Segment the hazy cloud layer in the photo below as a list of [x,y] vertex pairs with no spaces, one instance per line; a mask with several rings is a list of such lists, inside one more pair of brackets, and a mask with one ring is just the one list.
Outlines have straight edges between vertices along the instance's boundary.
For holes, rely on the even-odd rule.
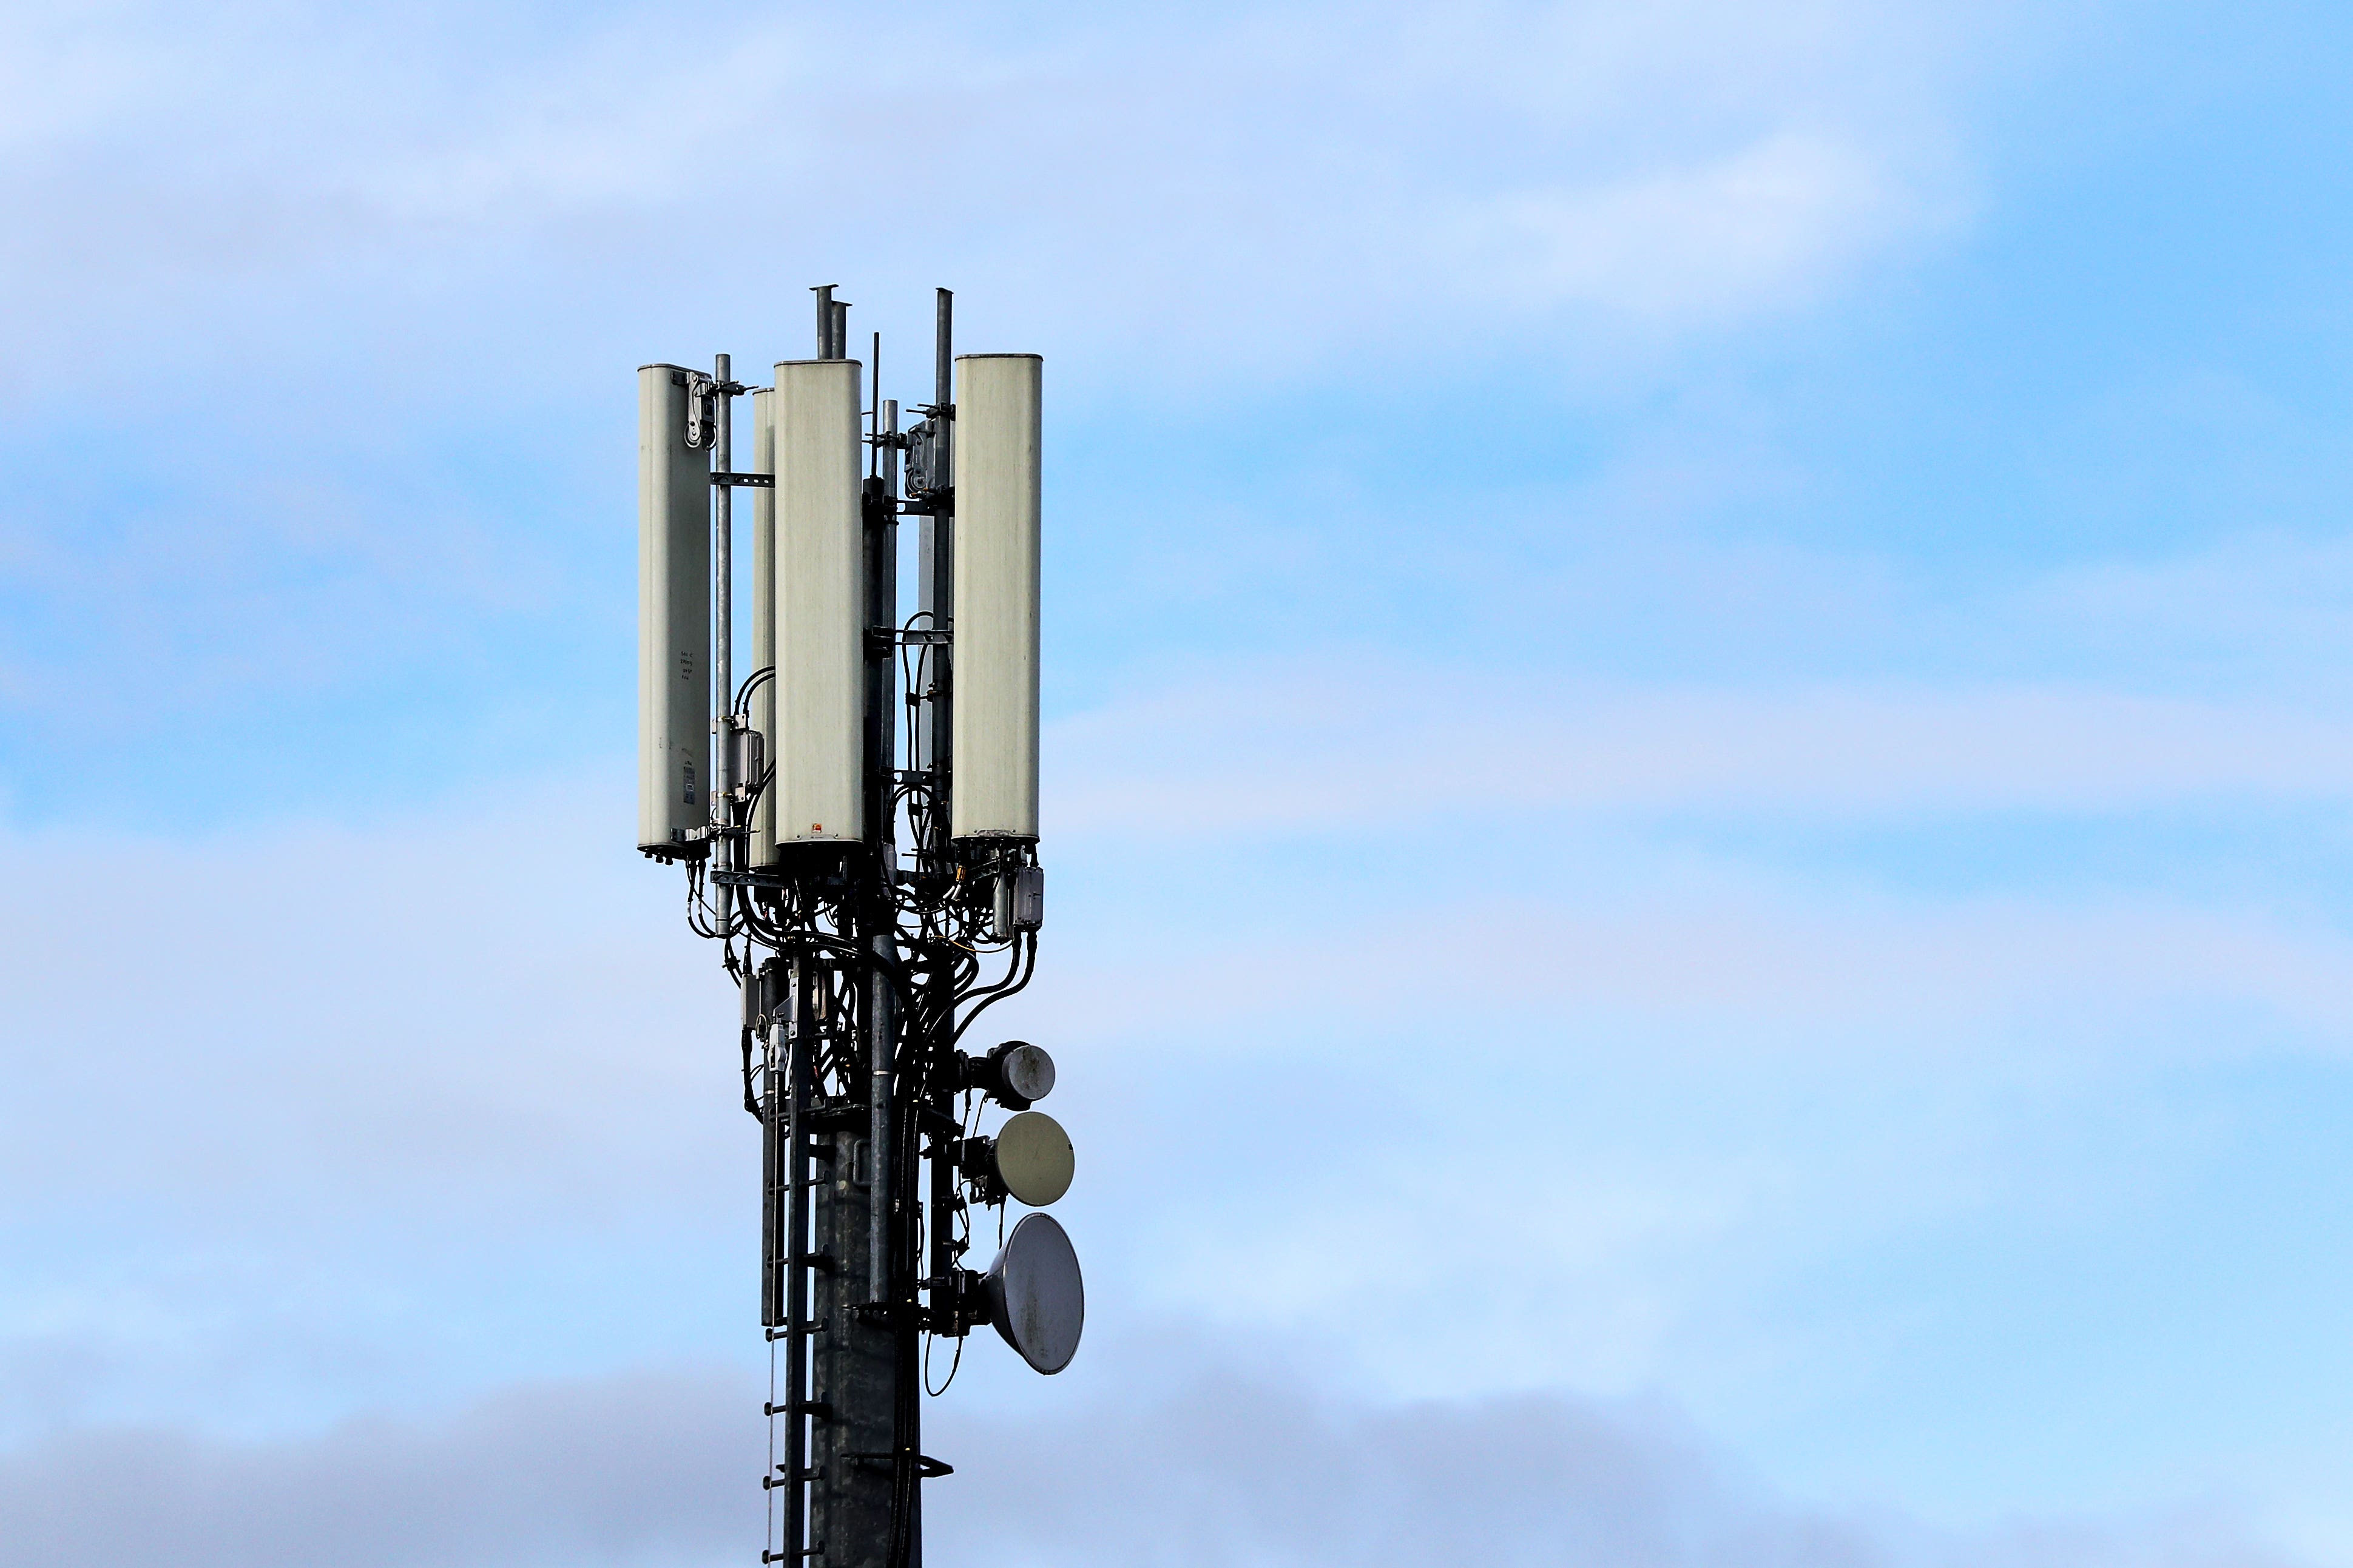
[[162,1427],[68,1432],[0,1458],[0,1562],[26,1568],[96,1568],[158,1555],[202,1568],[391,1568],[575,1563],[646,1564],[736,1562],[756,1551],[760,1425],[755,1405],[726,1379],[647,1375],[591,1384],[531,1387],[500,1394],[440,1422],[356,1419],[313,1438],[244,1446]]
[[[1738,1480],[1683,1426],[1658,1408],[1534,1397],[1474,1404],[1382,1406],[1329,1397],[1296,1377],[1197,1365],[1176,1394],[1135,1405],[1082,1406],[1013,1426],[966,1417],[942,1424],[925,1445],[952,1458],[958,1473],[927,1489],[933,1560],[1175,1568],[1335,1568],[1453,1563],[1529,1568],[2289,1568],[2225,1511],[2144,1519],[2029,1521],[1983,1536],[1954,1536],[1889,1516],[1842,1515],[1789,1506]],[[757,1390],[723,1375],[646,1374],[514,1389],[438,1419],[355,1419],[313,1437],[244,1446],[164,1429],[113,1428],[69,1432],[0,1455],[0,1563],[16,1568],[105,1568],[161,1552],[187,1568],[512,1568],[539,1563],[712,1565],[747,1558],[761,1530]]]

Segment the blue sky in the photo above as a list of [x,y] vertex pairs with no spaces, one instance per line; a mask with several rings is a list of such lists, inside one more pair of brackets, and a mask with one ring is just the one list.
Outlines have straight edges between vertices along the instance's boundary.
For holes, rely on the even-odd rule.
[[0,1563],[109,1562],[154,1518],[200,1521],[201,1563],[736,1562],[757,1436],[751,1129],[729,1105],[731,991],[678,920],[678,888],[629,852],[635,365],[807,353],[809,284],[834,281],[883,342],[885,395],[921,399],[931,286],[956,289],[962,346],[1048,356],[1047,938],[1039,982],[1004,1023],[1055,1050],[1082,1173],[1064,1211],[1091,1272],[1090,1343],[1068,1375],[1036,1381],[982,1344],[931,1417],[960,1475],[933,1491],[940,1551],[1075,1563],[1400,1562],[1476,1525],[1493,1563],[2353,1564],[2351,1115],[2353,247],[2346,16],[2320,5],[1682,4],[902,8],[891,17],[807,8],[0,6]]

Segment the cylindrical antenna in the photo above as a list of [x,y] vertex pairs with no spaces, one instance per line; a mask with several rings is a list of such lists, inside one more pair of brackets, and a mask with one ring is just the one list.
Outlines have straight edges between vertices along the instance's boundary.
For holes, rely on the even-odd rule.
[[866,844],[864,756],[868,550],[864,535],[860,464],[860,367],[850,361],[797,361],[778,363],[769,407],[774,426],[776,617],[774,773],[769,785],[780,850],[787,858],[806,856],[794,844]]
[[847,318],[850,307],[849,302],[836,300],[831,302],[833,316],[832,336],[833,353],[831,357],[837,360],[845,360],[847,356]]
[[957,362],[961,404],[954,480],[955,530],[952,837],[1005,841],[1010,847],[1034,843],[1038,837],[1041,360],[1034,354],[962,355]]
[[688,438],[696,416],[697,375],[681,366],[658,363],[639,369],[639,848],[664,859],[701,859],[708,843],[695,835],[710,822],[711,639],[711,448]]
[[834,333],[837,318],[832,298],[835,285],[816,286],[812,290],[817,295],[817,332],[818,336],[816,358],[822,361],[839,358]]

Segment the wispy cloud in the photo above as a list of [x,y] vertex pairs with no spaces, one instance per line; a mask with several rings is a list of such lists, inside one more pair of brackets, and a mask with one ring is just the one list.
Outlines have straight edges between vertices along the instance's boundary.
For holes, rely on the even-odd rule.
[[1599,307],[1652,321],[1689,316],[1726,317],[1804,298],[1888,243],[1937,227],[1936,195],[1913,188],[1864,148],[1796,132],[1784,132],[1698,166],[1646,174],[1624,184],[1583,189],[1537,188],[1498,196],[1461,221],[1458,252],[1475,258],[1472,274],[1497,294],[1524,305]]
[[[1076,366],[1149,344],[1171,370],[1213,322],[1218,363],[1276,365],[1398,341],[1401,306],[1431,297],[1523,314],[1572,307],[1670,331],[1807,301],[1831,278],[1950,221],[1966,184],[1953,155],[1959,103],[1981,61],[1954,44],[1971,30],[1949,17],[1849,0],[1782,11],[1710,2],[1642,13],[1596,4],[1473,5],[1437,22],[1412,6],[1286,8],[1121,20],[1040,8],[1008,28],[944,12],[911,26],[910,55],[886,62],[818,12],[776,8],[715,28],[633,14],[562,35],[509,22],[491,54],[448,52],[472,20],[427,9],[399,28],[367,15],[311,15],[291,27],[236,8],[195,19],[133,7],[69,28],[19,19],[35,56],[138,59],[155,86],[93,116],[79,93],[20,98],[1,176],[16,204],[16,242],[0,254],[19,304],[5,327],[23,344],[172,330],[133,300],[201,310],[187,283],[264,279],[298,298],[261,310],[334,309],[336,274],[406,259],[426,285],[544,270],[567,292],[669,260],[676,287],[745,288],[687,257],[713,200],[724,200],[747,256],[783,247],[812,266],[944,264],[976,290],[1018,276],[1053,349]],[[913,256],[871,255],[878,222]]]
[[2329,711],[2269,704],[2171,699],[2074,685],[1637,688],[1519,672],[1505,697],[1482,671],[1408,667],[1340,649],[1271,669],[1173,684],[1065,719],[1053,729],[1057,822],[1075,830],[1166,835],[1336,831],[1540,808],[1656,815],[1680,812],[1879,819],[2010,811],[2122,812],[2158,804],[2258,800],[2343,802],[2353,791],[2353,729]]
[[[1057,837],[1052,981],[989,1020],[1065,1055],[1067,1115],[1087,1133],[1081,1226],[1108,1292],[1246,1324],[1348,1309],[1348,1342],[1410,1385],[1629,1384],[1685,1368],[1691,1313],[1822,1250],[1867,1249],[1928,1219],[2018,1202],[2016,1176],[1988,1169],[2039,1104],[2220,1064],[2327,1057],[2353,1035],[2339,985],[2347,944],[2325,924],[2179,898],[1844,892],[1599,826],[1493,878],[1321,879],[1121,821]],[[331,1410],[404,1384],[464,1387],[503,1357],[611,1356],[724,1335],[756,1152],[737,1101],[729,991],[675,923],[677,880],[628,856],[626,805],[613,788],[551,778],[480,810],[454,805],[358,828],[242,829],[197,845],[145,837],[99,849],[65,832],[10,838],[0,931],[15,1027],[0,1053],[18,1092],[0,1101],[0,1235],[19,1238],[0,1298],[0,1335],[29,1358],[85,1371],[35,1402],[65,1411],[201,1405]],[[1431,1306],[1443,1270],[1395,1263],[1398,1228],[1440,1225],[1518,1259],[1451,1359],[1401,1371],[1393,1346]],[[1546,1223],[1476,1200],[1471,1173],[1567,1194]],[[181,934],[129,963],[86,933],[123,924]],[[514,1301],[611,1335],[603,1344],[525,1331]],[[1540,1106],[1591,1117],[1572,1159]],[[1411,1115],[1364,1098],[1388,1083],[1417,1083]],[[1693,1084],[1747,1086],[1704,1117]],[[431,1302],[432,1334],[404,1333],[410,1296]],[[1429,1077],[1425,1051],[1482,1069]],[[657,1277],[697,1294],[682,1320]],[[453,907],[448,884],[498,869]]]

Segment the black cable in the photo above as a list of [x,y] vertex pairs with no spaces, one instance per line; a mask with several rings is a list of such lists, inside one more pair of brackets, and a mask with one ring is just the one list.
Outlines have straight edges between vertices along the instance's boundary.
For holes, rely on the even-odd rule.
[[[902,820],[922,857],[923,874],[882,886],[855,868],[737,883],[739,915],[722,930],[717,916],[715,868],[708,859],[688,863],[689,924],[723,943],[723,963],[740,984],[760,985],[762,949],[814,968],[820,1022],[807,1056],[828,1095],[854,1096],[868,1083],[863,1043],[876,994],[870,976],[881,976],[900,1002],[888,1081],[892,1100],[907,1109],[881,1156],[895,1190],[915,1195],[922,1184],[929,1139],[932,1161],[953,1160],[953,1138],[972,1127],[982,1105],[967,1091],[960,1116],[953,1074],[962,1037],[988,1008],[1028,987],[1039,956],[1034,931],[993,940],[994,882],[1027,857],[999,853],[961,866],[940,858],[934,836],[946,812],[936,771],[910,769],[892,779],[882,829],[895,837]],[[961,1371],[962,1333],[944,1382],[931,1384],[932,1350],[952,1313],[929,1318],[920,1310],[925,1257],[935,1251],[960,1270],[973,1244],[969,1195],[950,1174],[948,1206],[934,1212],[929,1198],[913,1197],[890,1218],[892,1271],[877,1285],[892,1307],[892,1353],[900,1368],[892,1414],[892,1527],[886,1563],[903,1568],[914,1552],[914,1520],[925,1463],[919,1451],[920,1399],[945,1393]],[[761,1031],[749,1026],[738,1029],[744,1101],[747,1114],[762,1119],[759,1088]],[[923,683],[942,663],[931,644],[901,651],[910,715],[921,716]],[[751,810],[776,786],[778,760],[771,758],[744,794]],[[773,665],[748,679],[734,698],[739,711],[775,672]],[[985,984],[986,954],[1004,952],[1002,972]],[[953,1282],[942,1282],[934,1305],[953,1298]],[[933,1111],[954,1117],[933,1132]]]
[[706,916],[716,911],[709,911],[701,896],[704,877],[703,862],[697,860],[689,863],[687,899],[690,929],[695,933],[707,939],[719,939],[723,934],[714,929]]
[[741,1029],[743,1068],[744,1104],[746,1111],[765,1123],[767,1120],[761,1109],[754,1095],[753,1060],[754,1031],[748,1026]]
[[927,1335],[924,1342],[923,1372],[926,1394],[934,1397],[944,1395],[953,1384],[960,1366],[961,1350],[965,1335],[951,1336],[955,1342],[955,1350],[949,1372],[945,1380],[935,1389],[930,1385],[929,1373],[931,1351],[939,1335],[934,1333]]
[[985,997],[955,1028],[949,1040],[951,1047],[957,1044],[965,1032],[978,1016],[990,1006],[1025,988],[1035,973],[1037,946],[1035,934],[1031,933],[1023,946],[1025,958],[1021,975],[1018,983],[985,994]]
[[739,714],[748,714],[748,700],[753,692],[761,683],[772,679],[776,669],[773,664],[762,668],[747,677],[735,694],[731,706],[731,711]]

